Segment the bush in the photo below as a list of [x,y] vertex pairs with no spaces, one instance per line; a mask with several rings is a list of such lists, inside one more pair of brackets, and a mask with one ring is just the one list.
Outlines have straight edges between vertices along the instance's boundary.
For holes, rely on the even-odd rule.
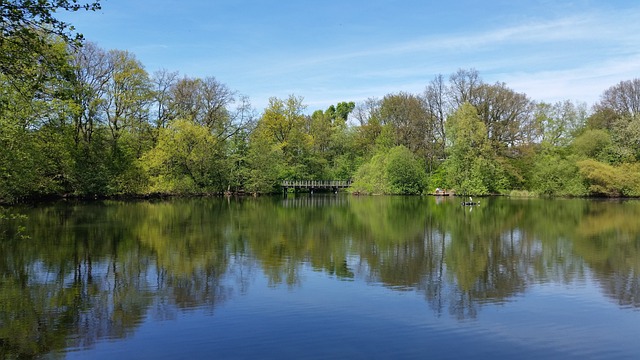
[[535,161],[532,182],[532,186],[534,191],[540,194],[562,196],[582,196],[587,195],[587,190],[584,185],[583,180],[579,173],[575,160],[572,158],[565,158],[558,155],[540,155]]
[[584,177],[587,184],[590,195],[614,197],[623,196],[640,196],[640,173],[638,165],[633,165],[627,164],[617,167],[591,159],[587,159],[577,163],[580,170],[580,174]]
[[419,160],[405,146],[398,146],[393,148],[387,153],[381,153],[376,155],[368,162],[359,167],[354,177],[354,181],[351,188],[352,192],[371,194],[421,194],[426,187],[427,178],[426,173]]
[[404,146],[399,146],[394,148],[389,152],[386,170],[391,193],[396,194],[421,194],[426,187],[426,172],[418,159]]

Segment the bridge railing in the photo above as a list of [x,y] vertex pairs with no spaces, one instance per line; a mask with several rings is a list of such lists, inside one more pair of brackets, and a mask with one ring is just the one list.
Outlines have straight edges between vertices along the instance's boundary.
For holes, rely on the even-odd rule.
[[351,184],[351,180],[284,180],[281,185],[286,188],[292,187],[299,188],[348,188]]

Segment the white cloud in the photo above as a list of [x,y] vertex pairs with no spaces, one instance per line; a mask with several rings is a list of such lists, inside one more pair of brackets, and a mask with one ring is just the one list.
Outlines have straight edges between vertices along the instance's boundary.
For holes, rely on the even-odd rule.
[[526,93],[531,99],[549,102],[565,100],[575,100],[584,101],[591,105],[598,101],[600,96],[605,90],[621,81],[637,78],[640,73],[640,53],[627,57],[623,57],[562,70],[547,70],[543,71],[496,74],[509,86],[517,91]]

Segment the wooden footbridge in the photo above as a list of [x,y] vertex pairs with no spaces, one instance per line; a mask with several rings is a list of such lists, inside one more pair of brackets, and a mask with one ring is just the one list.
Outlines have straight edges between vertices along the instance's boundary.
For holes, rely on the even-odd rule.
[[343,189],[348,188],[351,184],[351,180],[284,180],[281,185],[285,193],[290,189],[299,190],[297,189],[302,189],[309,190],[312,194],[316,190],[330,190],[335,193],[337,193],[339,189]]

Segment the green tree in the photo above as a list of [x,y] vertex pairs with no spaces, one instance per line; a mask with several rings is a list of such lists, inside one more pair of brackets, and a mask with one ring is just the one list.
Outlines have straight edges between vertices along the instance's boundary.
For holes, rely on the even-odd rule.
[[354,110],[355,106],[355,102],[340,102],[336,105],[335,109],[335,113],[333,117],[334,122],[336,121],[343,122],[343,123],[347,121],[350,113]]
[[196,124],[189,120],[173,120],[168,127],[160,131],[158,145],[143,156],[142,163],[150,177],[151,185],[149,190],[153,192],[168,193],[180,193],[223,192],[228,182],[227,163],[224,156],[224,148],[211,133],[208,128]]
[[387,176],[392,194],[420,194],[426,189],[426,172],[422,163],[410,150],[403,146],[399,146],[392,149],[389,153],[387,167]]
[[245,186],[246,190],[253,193],[269,193],[274,192],[279,185],[279,181],[283,179],[281,174],[284,174],[285,161],[282,147],[275,143],[269,134],[264,129],[259,126],[252,134],[250,140],[246,158],[247,176]]
[[558,147],[568,146],[573,138],[583,129],[586,123],[587,113],[586,104],[577,104],[567,101],[550,104],[542,102],[536,104],[535,115],[537,137],[539,137],[543,146]]
[[375,195],[386,194],[390,194],[391,190],[389,186],[388,172],[386,171],[388,158],[384,153],[378,153],[372,157],[369,161],[363,164],[359,167],[354,175],[353,182],[350,189],[351,193],[364,194],[371,194]]
[[636,164],[631,165],[627,164],[620,166],[614,166],[591,159],[588,159],[577,162],[580,173],[584,178],[590,195],[615,197],[624,196],[640,196],[640,165]]
[[380,100],[374,98],[370,98],[359,104],[354,108],[353,117],[358,121],[358,125],[356,129],[355,148],[357,156],[365,160],[370,159],[375,153],[375,145],[376,139],[382,131],[382,124],[380,118]]
[[609,160],[614,163],[621,163],[636,162],[640,161],[640,114],[633,116],[623,116],[615,121],[610,132],[613,145],[613,151],[615,158]]
[[107,67],[110,71],[104,86],[104,93],[100,102],[100,108],[110,134],[110,144],[111,151],[106,159],[106,167],[109,171],[108,194],[136,194],[146,187],[146,178],[138,162],[139,158],[153,146],[154,133],[149,122],[149,106],[153,98],[151,81],[142,64],[136,59],[134,55],[126,51],[110,50],[106,55]]
[[408,93],[400,92],[400,93],[385,96],[381,102],[380,109],[380,119],[382,124],[390,126],[394,132],[394,137],[395,145],[403,145],[421,158],[425,164],[434,164],[439,156],[439,152],[440,148],[436,139],[434,117],[429,114],[423,100],[417,96]]
[[419,159],[408,149],[401,145],[392,148],[387,152],[380,152],[374,156],[369,162],[365,163],[359,167],[354,176],[354,180],[351,189],[352,192],[369,194],[421,194],[424,190],[426,186],[426,173]]
[[49,69],[49,73],[58,69],[58,59],[51,56],[51,37],[59,38],[65,43],[80,45],[83,38],[81,34],[77,33],[72,25],[57,18],[55,14],[60,11],[99,10],[101,5],[98,1],[85,3],[81,3],[76,0],[42,0],[38,1],[26,0],[3,0],[0,4],[0,20],[2,24],[0,31],[0,73],[6,76],[7,81],[18,84],[30,80],[33,76],[28,72],[32,64],[38,63]]
[[611,137],[608,131],[604,130],[587,130],[573,140],[572,146],[574,153],[579,156],[596,159],[606,160],[612,145]]
[[575,156],[566,156],[558,152],[544,152],[537,155],[533,164],[532,177],[530,183],[530,189],[539,194],[558,196],[583,196],[587,195],[587,190],[584,184],[577,165]]
[[305,127],[308,123],[303,111],[306,107],[303,103],[303,98],[292,95],[285,100],[279,99],[274,97],[269,99],[269,104],[257,124],[257,129],[260,133],[260,137],[266,137],[264,140],[280,149],[287,165],[281,169],[283,173],[278,176],[283,179],[308,179],[317,175],[310,163],[313,139]]
[[311,116],[306,119],[308,123],[305,127],[311,140],[311,153],[309,154],[307,162],[311,176],[320,179],[346,179],[350,178],[355,168],[355,160],[353,144],[353,136],[347,125],[346,120],[355,105],[353,102],[342,102],[335,106],[332,105],[324,111],[320,110],[315,111]]
[[[115,146],[123,131],[128,131],[133,134],[137,135],[140,144],[144,144],[144,140],[149,140],[148,106],[152,99],[152,83],[142,64],[136,59],[134,55],[126,51],[112,50],[107,53],[108,66],[112,72],[107,83],[102,106]],[[142,135],[147,134],[146,139]]]
[[458,194],[484,195],[489,193],[491,179],[487,175],[487,171],[492,167],[489,142],[485,125],[480,119],[475,108],[470,103],[465,103],[447,120],[447,131],[451,145],[448,150],[449,154],[443,165],[446,169],[447,187],[455,189]]
[[37,61],[22,70],[32,76],[30,80],[22,82],[14,82],[6,75],[0,74],[0,157],[0,202],[10,202],[23,197],[61,193],[68,191],[72,182],[71,139],[71,129],[67,121],[73,108],[69,98],[70,87],[69,79],[71,72],[68,63],[69,59],[64,42],[53,42],[46,48],[48,57],[59,59],[56,70]]

